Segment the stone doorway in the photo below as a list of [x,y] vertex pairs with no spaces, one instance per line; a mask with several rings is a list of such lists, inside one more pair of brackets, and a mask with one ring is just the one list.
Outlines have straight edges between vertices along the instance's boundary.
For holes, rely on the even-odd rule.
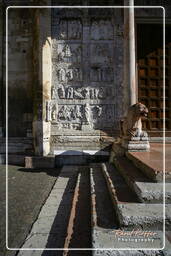
[[[144,124],[150,135],[156,137],[163,136],[163,29],[162,25],[158,24],[139,24],[137,27],[137,32],[138,64],[138,85],[139,83],[138,93],[139,101],[145,104],[149,109],[149,118]],[[165,116],[166,136],[170,136],[171,126],[170,118],[171,114],[171,105],[169,99],[170,98],[171,86],[170,78],[171,74],[171,41],[170,30],[171,28],[168,24],[166,27],[166,54],[165,59],[166,63],[165,76],[166,74],[165,85],[165,99],[166,107]]]
[[110,144],[116,134],[117,135],[119,127],[118,122],[121,112],[121,105],[119,101],[122,96],[120,91],[121,85],[121,72],[123,56],[120,48],[123,42],[122,20],[118,21],[117,17],[113,10],[78,9],[59,9],[53,8],[52,13],[51,25],[52,31],[52,76],[51,99],[47,103],[47,109],[51,110],[47,116],[47,121],[51,121],[51,153],[55,155],[57,150],[66,149],[100,149]]

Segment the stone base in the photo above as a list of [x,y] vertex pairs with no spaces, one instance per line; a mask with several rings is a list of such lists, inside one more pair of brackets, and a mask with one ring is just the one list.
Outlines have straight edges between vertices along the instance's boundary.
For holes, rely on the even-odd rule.
[[50,157],[51,156],[46,157],[32,156],[29,156],[25,157],[25,168],[33,169],[40,168],[55,168],[55,158],[54,156]]
[[149,151],[150,149],[150,145],[148,140],[134,140],[122,139],[122,140],[121,144],[123,148],[127,149],[129,151]]
[[90,124],[82,124],[82,126],[81,130],[84,131],[91,131],[92,129],[92,125]]

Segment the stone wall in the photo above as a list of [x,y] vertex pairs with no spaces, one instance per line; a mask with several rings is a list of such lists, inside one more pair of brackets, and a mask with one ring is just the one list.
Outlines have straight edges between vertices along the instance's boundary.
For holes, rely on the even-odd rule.
[[[50,24],[49,13],[47,10],[35,11],[28,9],[9,9],[9,37],[8,50],[9,71],[8,75],[9,79],[8,87],[9,113],[9,137],[26,137],[34,135],[35,139],[35,150],[41,154],[46,154],[49,152],[50,134],[50,126],[52,120],[48,120],[49,116],[46,112],[48,108],[47,102],[53,98],[52,93],[53,86],[51,82],[51,61],[50,54],[51,45],[50,38],[51,34],[49,28]],[[114,121],[115,125],[110,127],[113,129],[118,129],[119,120],[123,114],[123,24],[123,10],[113,10],[114,33],[114,41],[112,45],[113,56],[114,88],[114,99],[115,110]],[[4,92],[5,86],[5,78],[2,89],[2,77],[5,77],[5,58],[3,63],[2,50],[5,51],[5,41],[2,35],[6,36],[3,30],[3,18],[2,11],[5,14],[1,7],[0,12],[0,70],[1,98],[3,98],[3,102],[0,107],[0,127],[4,126],[4,121],[5,112],[4,108],[5,104],[5,96]],[[152,9],[152,11],[146,10],[141,11],[139,10],[135,12],[136,18],[143,18],[148,19],[149,17],[154,18],[161,17],[161,11]],[[51,1],[33,1],[22,1],[22,5],[51,5]],[[123,1],[99,1],[99,5],[123,5]],[[71,1],[71,5],[80,4],[94,5],[95,1]],[[52,4],[55,5],[69,4],[69,1],[52,0]],[[0,1],[8,5],[21,5],[21,1]],[[102,129],[100,136],[102,141],[108,134]],[[68,143],[66,138],[61,137],[61,144]],[[149,1],[142,1],[138,4],[145,4],[150,5]],[[57,135],[55,128],[55,122],[51,132]],[[156,6],[165,2],[155,0]],[[62,104],[68,99],[58,99]],[[171,15],[169,9],[167,9],[167,16]],[[79,86],[77,86],[78,92],[76,97],[79,96]],[[85,88],[90,87],[87,81]],[[84,101],[84,99],[77,99],[77,101]],[[57,137],[52,139],[58,141]],[[3,130],[0,129],[0,136]],[[103,100],[100,100],[102,106]],[[50,119],[55,117],[51,115]],[[79,133],[77,128],[75,132]],[[69,87],[67,86],[66,93]],[[64,136],[67,132],[65,130]],[[82,137],[83,141],[86,139]]]
[[33,42],[32,33],[32,21],[29,9],[14,9],[10,8],[8,12],[8,76],[8,106],[9,136],[14,137],[25,137],[29,131],[32,127],[33,112],[32,93],[33,89],[32,66],[32,40]]

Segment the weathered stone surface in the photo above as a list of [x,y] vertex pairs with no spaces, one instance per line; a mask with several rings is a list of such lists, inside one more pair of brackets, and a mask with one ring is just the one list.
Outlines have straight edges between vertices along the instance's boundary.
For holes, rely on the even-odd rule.
[[53,156],[49,156],[45,157],[47,156],[42,157],[36,156],[29,156],[25,157],[25,168],[54,168],[55,166],[55,157]]
[[[119,47],[123,44],[123,39],[118,31],[122,30],[122,22],[117,14],[106,9],[102,11],[93,10],[91,15],[87,12],[86,17],[83,18],[81,10],[69,10],[61,11],[54,9],[52,11],[52,76],[51,99],[46,101],[46,120],[51,123],[51,133],[52,137],[51,144],[51,153],[54,153],[55,149],[62,143],[63,147],[72,146],[77,140],[78,146],[86,145],[91,138],[90,145],[97,143],[100,147],[103,142],[107,141],[105,137],[101,140],[99,133],[96,138],[91,137],[95,131],[103,130],[115,134],[114,130],[118,130],[118,117],[122,112],[122,107],[120,103],[122,93],[120,89],[122,84],[119,76],[123,63],[123,54]],[[114,76],[118,78],[115,81],[115,87],[113,87]],[[114,56],[114,52],[119,53],[119,56]],[[115,39],[117,39],[118,44],[114,44]],[[113,22],[114,15],[117,22]],[[61,136],[64,131],[65,137]],[[80,131],[83,133],[78,137]],[[119,90],[121,94],[118,95]]]
[[[62,248],[65,240],[67,227],[74,190],[75,182],[76,177],[78,169],[71,167],[64,167],[61,172],[50,194],[42,208],[37,219],[34,224],[22,247],[23,248]],[[21,250],[18,255],[25,255]]]
[[[131,227],[141,226],[145,228],[148,228],[152,230],[162,230],[163,226],[163,205],[161,204],[118,204],[118,214],[120,215],[119,219],[122,226]],[[171,221],[171,209],[169,209],[169,204],[166,209],[167,209],[166,214],[166,222],[168,226]]]
[[[135,186],[134,187],[136,192],[138,196],[141,200],[143,202],[147,202],[145,203],[152,202],[158,202],[162,203],[163,202],[164,190],[164,185],[163,183],[159,183],[135,182]],[[166,183],[165,186],[165,197],[166,203],[171,203],[171,183]]]
[[[129,152],[128,151],[127,156],[134,164],[134,165],[141,169],[141,171],[145,173],[148,177],[155,181],[160,182],[162,182],[164,179],[164,174],[163,157],[163,153],[161,152],[156,151],[152,150],[151,152]],[[165,172],[165,176],[166,182],[170,182],[171,180],[171,169],[169,165],[167,165],[166,168]],[[170,163],[170,157],[168,156],[166,160],[167,160],[168,163]]]
[[119,250],[104,250],[106,251],[102,250],[98,250],[93,252],[93,256],[98,256],[102,255],[107,256],[163,256],[163,252],[162,251],[154,250],[156,251],[145,250],[147,251],[143,250],[123,250],[125,251]]
[[138,138],[136,142],[135,138],[134,140],[124,140],[123,138],[122,145],[123,147],[129,151],[145,151],[145,152],[150,150],[150,145],[149,141],[143,141],[145,140],[140,141]]

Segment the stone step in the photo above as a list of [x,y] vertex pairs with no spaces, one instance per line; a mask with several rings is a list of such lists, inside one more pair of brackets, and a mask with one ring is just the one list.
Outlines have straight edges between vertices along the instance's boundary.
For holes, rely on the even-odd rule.
[[89,150],[85,148],[86,149],[81,148],[81,149],[72,148],[74,149],[62,150],[58,150],[54,151],[55,155],[55,165],[58,167],[60,167],[64,165],[86,165],[93,162],[99,162],[108,161],[109,157],[109,151],[105,150],[93,149],[89,149]]
[[[89,168],[86,166],[82,166],[78,168],[78,172],[79,172],[77,181],[72,202],[72,206],[69,219],[67,231],[67,235],[65,239],[64,248],[68,249],[73,248],[91,248],[91,208],[90,193],[90,189]],[[75,256],[75,252],[73,251],[67,250],[63,252],[63,256]]]
[[[141,202],[148,203],[164,203],[164,196],[165,198],[165,202],[168,204],[171,204],[171,183],[164,183],[140,182],[136,182],[135,180],[135,190],[137,194],[141,201]],[[165,187],[165,196],[164,195],[164,185]]]
[[[111,168],[111,165],[106,164],[102,163],[102,168],[106,181],[108,185],[110,195],[118,217],[119,221],[121,227],[125,227],[127,229],[132,229],[136,227],[139,228],[154,230],[162,230],[163,226],[163,204],[148,204],[138,203],[135,196],[131,195],[129,190],[124,184],[123,196],[121,189],[119,184],[118,186],[118,176],[116,168]],[[171,222],[171,210],[167,205],[167,219],[166,217],[168,227]],[[125,195],[125,201],[124,198],[124,193]],[[129,194],[129,196],[125,194]]]
[[[142,239],[142,236],[135,234],[130,236],[130,232],[124,229],[122,231],[120,228],[117,221],[117,217],[113,206],[112,201],[109,197],[109,194],[107,186],[101,170],[100,165],[91,166],[90,170],[91,188],[91,194],[92,216],[92,247],[98,250],[93,251],[93,255],[112,255],[110,256],[120,255],[119,252],[120,249],[126,249],[141,248],[139,249],[144,250],[147,248],[163,248],[162,237],[162,232],[157,230],[153,236],[153,242],[152,239],[148,241],[146,239]],[[129,251],[125,250],[122,255],[124,256],[129,255],[141,255],[142,251],[131,251],[137,253],[133,254],[128,254]],[[109,250],[111,251],[104,251],[101,249]],[[157,253],[153,255],[163,255]],[[144,254],[142,255],[147,255],[143,250]],[[112,252],[111,249],[115,249]],[[103,251],[99,251],[100,249]]]
[[[135,166],[133,164],[130,160],[125,157],[117,157],[114,159],[114,163],[117,168],[120,172],[131,189],[136,192],[137,195],[140,201],[146,203],[163,203],[163,183],[150,182],[150,179],[148,178]],[[171,185],[170,183],[166,183],[165,190],[165,195],[166,203],[171,203]]]
[[116,221],[116,217],[114,214],[114,209],[112,203],[105,180],[101,171],[101,165],[99,164],[91,164],[90,167],[90,176],[91,192],[92,222],[96,227],[109,229],[117,227],[118,225]]
[[[159,152],[152,150],[149,152],[127,152],[126,154],[127,158],[133,162],[135,166],[136,166],[151,179],[156,182],[163,182],[164,178],[163,159],[163,155]],[[165,181],[167,182],[171,182],[171,169],[169,165],[165,170]]]

